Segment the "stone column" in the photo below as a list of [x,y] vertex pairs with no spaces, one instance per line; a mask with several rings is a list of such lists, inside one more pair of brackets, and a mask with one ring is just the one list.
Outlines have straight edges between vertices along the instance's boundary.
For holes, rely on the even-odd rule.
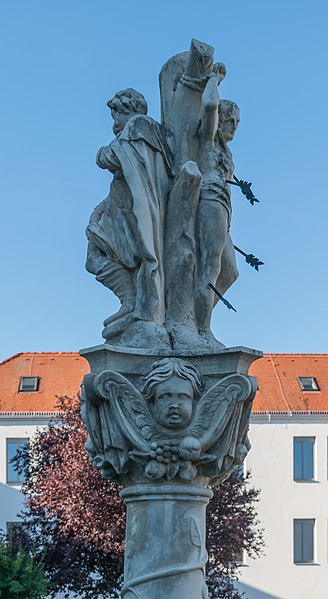
[[121,496],[127,505],[126,546],[122,599],[206,599],[205,566],[207,559],[205,544],[205,508],[213,493],[207,486],[220,483],[227,478],[232,470],[242,462],[250,447],[247,434],[252,402],[256,389],[256,381],[247,375],[249,365],[260,356],[259,352],[245,348],[230,348],[210,353],[196,352],[181,356],[181,352],[172,351],[161,356],[149,350],[138,351],[115,348],[108,345],[83,350],[81,354],[88,358],[92,373],[85,376],[82,392],[82,415],[89,433],[86,448],[93,466],[98,469],[103,477],[123,485]]
[[207,503],[212,496],[211,490],[199,486],[178,484],[151,484],[149,485],[137,485],[123,489],[120,494],[127,506],[126,545],[124,577],[124,584],[121,594],[123,599],[207,599],[207,590],[204,573],[207,556],[205,545],[205,511]]

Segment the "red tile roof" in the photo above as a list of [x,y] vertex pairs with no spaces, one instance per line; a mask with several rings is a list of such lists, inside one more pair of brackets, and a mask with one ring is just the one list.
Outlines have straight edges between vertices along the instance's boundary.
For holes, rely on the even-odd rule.
[[[15,355],[0,363],[0,412],[48,412],[56,410],[57,398],[64,395],[74,396],[78,393],[83,376],[89,371],[89,366],[86,360],[74,352],[39,352],[27,353],[23,352]],[[259,390],[254,401],[253,412],[273,412],[328,411],[328,354],[265,354],[263,359],[254,362],[249,373],[257,377]],[[20,376],[40,376],[39,388],[37,392],[19,392]],[[300,376],[309,376],[315,378],[319,387],[319,391],[306,392],[301,390],[297,378]]]
[[[263,358],[253,363],[249,373],[257,377],[259,390],[254,400],[253,411],[263,412],[270,411],[294,412],[303,411],[328,411],[328,354],[265,354]],[[315,378],[320,391],[302,391],[297,378],[302,376]]]
[[[72,397],[77,396],[83,377],[90,369],[87,361],[75,352],[23,352],[15,355],[0,363],[0,412],[50,412],[56,410],[56,405],[58,401],[58,397],[66,395]],[[31,392],[19,392],[20,376],[40,376],[39,391]]]

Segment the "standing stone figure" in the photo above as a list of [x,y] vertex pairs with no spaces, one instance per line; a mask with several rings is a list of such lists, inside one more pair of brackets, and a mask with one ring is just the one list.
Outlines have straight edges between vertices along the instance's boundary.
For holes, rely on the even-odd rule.
[[171,172],[171,158],[166,135],[158,123],[146,115],[147,105],[144,97],[131,88],[117,93],[108,103],[114,122],[113,130],[116,137],[110,145],[100,148],[97,157],[97,165],[114,173],[108,197],[92,212],[87,230],[89,243],[86,267],[96,278],[117,295],[121,302],[120,311],[106,320],[103,335],[105,339],[117,345],[135,347],[153,345],[157,347],[170,347],[169,338],[164,326],[165,315],[164,294],[163,247],[164,216]]
[[233,246],[229,233],[231,214],[230,190],[226,180],[233,177],[233,162],[229,146],[239,122],[239,108],[232,102],[219,99],[218,90],[226,74],[224,64],[214,62],[212,46],[193,40],[189,51],[173,57],[162,68],[160,78],[162,110],[162,125],[147,116],[147,105],[143,96],[130,88],[117,93],[108,103],[113,117],[115,139],[97,153],[97,164],[113,174],[108,197],[94,209],[87,230],[88,242],[87,269],[120,299],[121,309],[104,321],[105,344],[80,351],[90,364],[92,372],[85,376],[82,388],[82,416],[89,434],[86,450],[92,464],[104,478],[122,485],[121,496],[127,505],[126,544],[122,599],[207,599],[205,568],[207,557],[205,542],[205,508],[212,495],[209,486],[219,484],[243,461],[249,450],[248,429],[252,403],[257,388],[255,379],[247,375],[249,367],[262,353],[245,347],[225,348],[213,335],[210,328],[214,299],[209,282],[223,294],[238,276]]
[[[223,63],[214,63],[212,47],[192,39],[190,51],[171,58],[164,66],[160,74],[163,124],[170,129],[176,141],[176,150],[174,159],[177,194],[174,187],[169,197],[166,224],[166,242],[168,249],[166,260],[166,327],[170,333],[174,348],[186,349],[192,344],[204,349],[220,348],[225,347],[214,336],[210,328],[212,311],[218,300],[208,286],[210,282],[223,295],[238,277],[234,248],[229,232],[231,217],[230,188],[225,179],[232,179],[234,167],[231,153],[226,143],[232,140],[240,118],[237,104],[226,100],[219,101],[218,87],[225,77],[226,69]],[[186,179],[186,168],[190,172],[193,168],[194,176]],[[181,191],[183,184],[186,189]]]
[[238,275],[233,245],[229,233],[231,218],[231,207],[230,188],[225,179],[232,180],[234,168],[231,151],[226,143],[232,141],[240,119],[239,108],[235,103],[228,100],[219,100],[218,88],[220,78],[216,68],[208,79],[202,98],[202,119],[199,133],[200,139],[199,166],[202,176],[199,205],[196,219],[197,223],[196,233],[198,244],[198,251],[196,293],[196,315],[197,327],[200,334],[215,345],[216,341],[210,329],[211,316],[214,305],[214,293],[207,288],[209,283],[220,288],[219,292],[223,294],[236,279]]

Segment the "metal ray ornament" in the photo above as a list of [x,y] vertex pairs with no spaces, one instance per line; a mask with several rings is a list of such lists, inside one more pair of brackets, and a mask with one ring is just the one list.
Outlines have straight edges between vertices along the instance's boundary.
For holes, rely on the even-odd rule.
[[238,186],[243,194],[251,204],[253,207],[254,203],[259,203],[259,201],[255,196],[252,190],[251,189],[252,183],[244,180],[240,180],[234,175],[232,180],[226,179],[226,182],[230,184]]
[[245,257],[247,263],[258,271],[260,266],[264,265],[264,262],[263,262],[255,256],[252,254],[248,254],[246,253],[235,245],[234,246],[235,250]]
[[228,300],[226,300],[222,294],[210,283],[209,282],[208,287],[212,289],[222,302],[227,308],[237,312],[237,311]]

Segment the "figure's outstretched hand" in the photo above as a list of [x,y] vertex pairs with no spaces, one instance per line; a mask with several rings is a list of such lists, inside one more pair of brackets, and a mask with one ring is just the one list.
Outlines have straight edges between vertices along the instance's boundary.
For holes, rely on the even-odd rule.
[[213,64],[213,71],[216,75],[218,79],[218,83],[219,85],[226,75],[226,68],[224,64],[220,62]]

